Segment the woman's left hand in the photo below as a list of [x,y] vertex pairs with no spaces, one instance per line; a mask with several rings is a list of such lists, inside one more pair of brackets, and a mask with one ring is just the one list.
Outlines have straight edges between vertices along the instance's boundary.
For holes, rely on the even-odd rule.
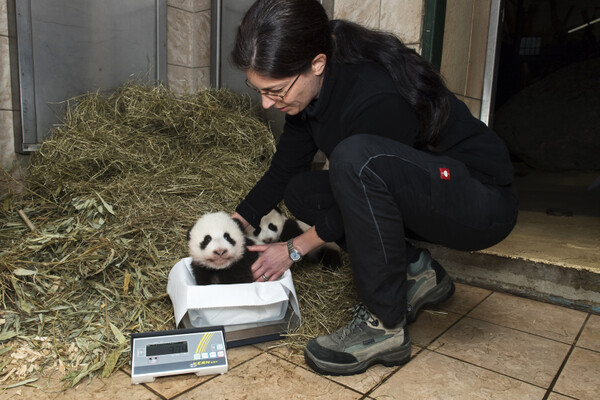
[[274,281],[280,278],[283,274],[293,263],[289,256],[287,246],[285,242],[280,242],[263,245],[255,245],[246,247],[250,251],[263,252],[252,266],[252,270],[254,281],[262,282],[267,281]]

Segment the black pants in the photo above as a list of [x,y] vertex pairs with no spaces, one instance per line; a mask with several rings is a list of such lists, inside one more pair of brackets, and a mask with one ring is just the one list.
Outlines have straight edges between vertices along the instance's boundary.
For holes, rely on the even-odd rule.
[[483,184],[472,177],[463,163],[447,157],[431,155],[389,139],[367,135],[355,135],[341,142],[331,154],[329,171],[315,171],[297,175],[288,185],[285,195],[286,206],[298,219],[315,226],[318,234],[324,241],[336,241],[348,251],[359,296],[368,308],[387,325],[393,325],[402,320],[406,312],[406,292],[407,236],[459,250],[472,251],[489,247],[503,240],[515,226],[518,207],[516,194],[512,188]]

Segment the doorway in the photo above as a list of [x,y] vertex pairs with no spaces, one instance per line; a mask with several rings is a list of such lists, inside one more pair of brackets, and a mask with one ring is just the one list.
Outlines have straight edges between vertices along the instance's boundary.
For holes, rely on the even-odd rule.
[[502,22],[493,124],[494,128],[507,142],[514,156],[537,169],[556,171],[573,170],[600,170],[600,114],[597,110],[600,102],[600,3],[596,0],[506,0],[504,6],[504,17]]
[[600,272],[600,5],[597,0],[505,0],[503,4],[503,17],[500,21],[500,33],[494,105],[493,130],[503,138],[510,150],[516,173],[515,182],[520,198],[520,214],[517,226],[509,238],[494,249],[500,252],[527,260]]

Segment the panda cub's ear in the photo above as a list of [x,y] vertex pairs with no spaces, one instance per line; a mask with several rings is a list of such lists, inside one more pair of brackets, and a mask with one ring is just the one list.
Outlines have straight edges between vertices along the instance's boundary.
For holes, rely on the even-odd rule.
[[243,224],[240,220],[236,218],[232,218],[238,226],[241,231],[244,232],[244,229]]
[[281,232],[280,239],[282,241],[286,241],[297,236],[298,236],[304,232],[296,220],[290,219],[286,219]]

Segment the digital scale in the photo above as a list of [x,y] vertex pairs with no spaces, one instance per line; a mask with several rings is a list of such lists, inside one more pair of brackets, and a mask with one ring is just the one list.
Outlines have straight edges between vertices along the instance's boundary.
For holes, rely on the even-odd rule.
[[136,384],[152,382],[158,377],[190,373],[194,373],[199,376],[203,375],[222,374],[227,372],[228,368],[225,337],[225,331],[223,327],[212,327],[208,328],[193,328],[154,332],[136,333],[131,333],[131,375],[132,383]]
[[[284,318],[278,320],[254,323],[224,326],[226,344],[227,348],[231,348],[264,342],[282,339],[282,335],[300,326],[300,318],[294,312],[292,308],[288,306]],[[189,314],[185,314],[177,328],[187,329],[196,327],[189,318]]]
[[300,312],[290,270],[286,271],[278,281],[235,285],[212,285],[202,286],[196,285],[191,270],[191,257],[180,260],[170,271],[167,286],[167,291],[173,304],[176,324],[175,330],[131,334],[131,351],[132,383],[152,382],[158,377],[192,373],[199,375],[223,374],[227,372],[228,366],[226,350],[235,347],[280,339],[282,335],[298,327],[301,322]]

